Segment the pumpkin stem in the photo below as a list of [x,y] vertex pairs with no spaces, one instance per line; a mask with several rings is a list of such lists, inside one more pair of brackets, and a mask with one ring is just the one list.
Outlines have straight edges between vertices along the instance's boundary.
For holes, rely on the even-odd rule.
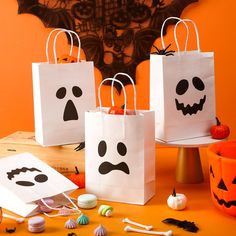
[[75,166],[76,174],[79,174],[80,173],[77,167],[78,166]]
[[219,117],[216,117],[217,125],[218,126],[222,125],[221,124],[221,123],[218,118]]
[[175,197],[176,197],[176,192],[174,187],[173,189],[172,196]]

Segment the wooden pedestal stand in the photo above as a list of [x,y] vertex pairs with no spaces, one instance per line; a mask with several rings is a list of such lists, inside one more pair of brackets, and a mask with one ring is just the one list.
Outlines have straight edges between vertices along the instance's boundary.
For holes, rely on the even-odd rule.
[[190,184],[197,183],[202,183],[204,180],[201,162],[199,151],[199,147],[201,147],[209,145],[216,142],[219,142],[219,140],[213,139],[209,136],[205,136],[207,137],[202,137],[189,139],[170,142],[164,142],[160,140],[156,140],[157,143],[164,145],[178,147],[178,155],[176,169],[176,181],[180,183]]

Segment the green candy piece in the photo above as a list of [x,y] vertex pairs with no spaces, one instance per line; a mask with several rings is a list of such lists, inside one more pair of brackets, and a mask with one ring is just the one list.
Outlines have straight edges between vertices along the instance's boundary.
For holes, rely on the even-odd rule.
[[79,225],[87,225],[89,223],[89,219],[86,215],[82,214],[78,217],[77,222]]
[[113,211],[113,208],[112,207],[107,205],[103,205],[102,207],[101,214],[102,215],[104,216],[108,210]]

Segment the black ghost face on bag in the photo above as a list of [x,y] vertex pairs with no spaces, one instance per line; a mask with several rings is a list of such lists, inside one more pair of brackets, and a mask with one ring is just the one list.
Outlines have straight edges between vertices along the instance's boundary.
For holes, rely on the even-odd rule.
[[[185,104],[184,99],[184,97],[179,97],[179,99],[175,98],[176,109],[180,111],[182,111],[183,115],[187,115],[188,114],[190,115],[195,114],[199,111],[202,111],[206,100],[206,96],[205,94],[202,96],[202,93],[199,93],[202,97],[200,97],[198,101],[196,101],[193,105],[187,104]],[[185,79],[179,81],[176,87],[176,94],[180,96],[182,96],[188,91],[189,91],[189,81]],[[193,77],[191,83],[192,81],[192,84],[195,89],[194,93],[202,91],[204,91],[205,87],[205,85],[202,80],[198,77]],[[191,95],[190,91],[188,95],[188,96],[192,96]]]
[[[66,121],[74,120],[78,120],[79,117],[78,116],[77,110],[72,100],[68,100],[65,107],[63,116],[63,120]],[[56,93],[56,97],[59,99],[64,99],[66,97],[67,91],[65,87],[62,87],[58,89]],[[77,86],[73,86],[72,89],[72,94],[77,98],[82,96],[82,92],[81,88]]]
[[[33,167],[33,168],[22,167],[22,168],[19,169],[19,168],[12,170],[9,172],[7,172],[7,175],[9,180],[13,180],[16,175],[20,175],[22,173],[26,173],[27,171],[34,172],[36,171],[36,173],[32,173],[32,176],[37,183],[43,183],[47,181],[48,179],[47,175],[43,174],[38,174],[38,172],[42,172],[42,171],[38,169]],[[24,176],[22,176],[22,180],[14,182],[18,185],[28,187],[33,186],[36,184],[34,182],[27,180],[29,179],[25,180],[24,179],[23,180]]]
[[[99,173],[103,175],[107,174],[114,170],[117,170],[122,171],[127,174],[129,175],[130,173],[128,165],[124,162],[121,162],[117,164],[113,164],[107,161],[101,163],[98,169]],[[105,141],[103,140],[99,142],[98,149],[98,153],[100,157],[106,156],[105,155],[107,151],[107,145]],[[120,156],[125,156],[127,152],[127,148],[125,144],[121,142],[120,141],[117,145],[116,149]]]

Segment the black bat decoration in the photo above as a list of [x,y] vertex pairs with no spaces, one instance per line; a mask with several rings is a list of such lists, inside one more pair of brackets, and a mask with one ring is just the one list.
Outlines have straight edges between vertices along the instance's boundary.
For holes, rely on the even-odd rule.
[[[85,52],[86,60],[92,60],[97,68],[101,71],[103,78],[112,77],[119,72],[123,72],[129,74],[136,83],[135,74],[137,65],[143,61],[149,59],[150,50],[154,42],[160,35],[161,26],[165,19],[171,16],[179,17],[186,6],[194,2],[198,2],[198,0],[104,0],[17,0],[19,5],[18,14],[27,13],[32,14],[40,18],[46,27],[71,29],[79,34],[81,40],[82,48]],[[129,79],[121,75],[116,78],[121,81],[124,85],[130,84]],[[164,34],[168,25],[176,23],[176,20],[172,20],[166,23]],[[121,91],[121,85],[115,82],[115,86],[120,94]],[[68,42],[70,43],[69,35]]]
[[188,220],[183,220],[183,221],[172,218],[168,218],[164,220],[161,222],[174,225],[178,227],[182,228],[187,231],[196,233],[199,229],[195,224],[194,222],[186,221]]
[[85,148],[85,142],[81,142],[76,148],[74,148],[75,151],[79,151]]

